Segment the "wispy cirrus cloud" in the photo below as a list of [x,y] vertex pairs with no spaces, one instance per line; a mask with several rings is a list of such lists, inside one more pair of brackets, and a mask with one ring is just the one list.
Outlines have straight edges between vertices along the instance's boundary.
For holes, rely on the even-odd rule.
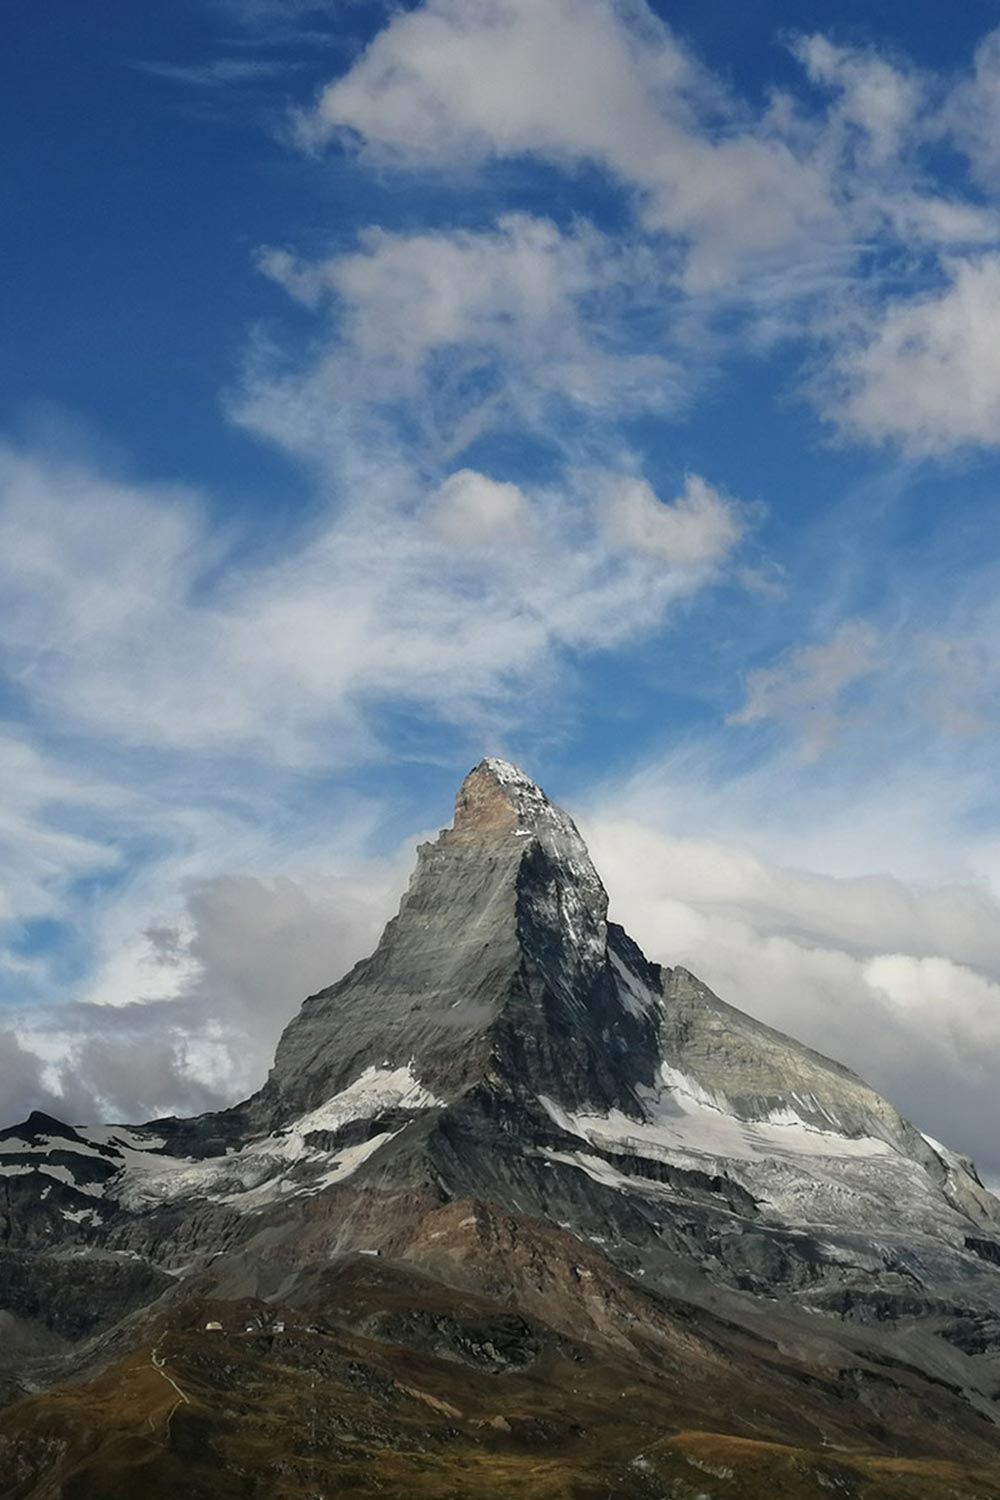
[[0,456],[0,661],[38,708],[86,734],[137,747],[262,756],[271,764],[306,764],[335,752],[349,759],[378,752],[370,715],[384,702],[411,703],[443,724],[510,722],[526,713],[533,677],[557,672],[561,651],[607,649],[658,627],[670,605],[710,583],[731,558],[743,529],[738,506],[699,480],[680,499],[661,501],[647,485],[642,491],[644,530],[607,528],[603,512],[634,491],[632,478],[579,473],[565,486],[502,490],[512,521],[504,548],[479,549],[475,532],[489,529],[492,479],[467,470],[430,488],[400,463],[388,472],[380,456],[348,477],[343,492],[299,544],[236,570],[221,566],[221,583],[209,578],[224,562],[196,496],[133,486],[8,450]]
[[305,360],[281,358],[257,365],[233,409],[239,420],[300,452],[321,451],[332,429],[332,413],[367,409],[394,415],[396,442],[406,432],[425,461],[462,453],[487,431],[533,432],[557,448],[579,421],[602,424],[605,434],[627,412],[678,410],[691,398],[691,380],[668,348],[668,289],[654,258],[639,246],[614,239],[583,222],[562,230],[550,220],[512,213],[485,227],[399,234],[372,228],[361,234],[359,248],[319,261],[301,261],[286,249],[267,249],[259,256],[260,269],[299,302],[318,313],[318,353]]
[[122,804],[122,794],[95,774],[60,762],[33,744],[28,735],[0,725],[0,780],[6,789],[0,818],[0,860],[5,874],[0,884],[0,926],[18,925],[34,918],[52,916],[65,908],[73,882],[114,869],[122,859],[112,840],[96,831],[102,821],[107,825]]
[[271,58],[219,57],[206,62],[185,64],[151,60],[135,60],[131,65],[139,71],[170,82],[206,90],[220,90],[253,85],[286,73],[297,64]]
[[840,625],[830,639],[822,644],[798,646],[785,655],[777,664],[753,671],[748,678],[746,699],[741,708],[729,716],[731,725],[746,726],[771,722],[792,727],[798,733],[803,755],[810,759],[826,751],[847,723],[851,712],[849,698],[852,688],[877,674],[884,667],[879,633],[870,623],[850,620]]

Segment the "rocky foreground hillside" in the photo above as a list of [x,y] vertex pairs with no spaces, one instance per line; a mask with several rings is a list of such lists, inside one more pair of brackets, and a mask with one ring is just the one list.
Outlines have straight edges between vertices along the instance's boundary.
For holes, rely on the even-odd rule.
[[304,1005],[281,1039],[270,1078],[254,1098],[220,1114],[126,1126],[73,1127],[39,1114],[0,1133],[0,1477],[0,1494],[21,1500],[189,1497],[661,1497],[1000,1497],[1000,1207],[967,1162],[924,1136],[854,1074],[724,1004],[686,971],[654,965],[607,916],[607,897],[574,824],[512,765],[487,759],[462,783],[452,828],[421,850],[409,891],[374,954]]

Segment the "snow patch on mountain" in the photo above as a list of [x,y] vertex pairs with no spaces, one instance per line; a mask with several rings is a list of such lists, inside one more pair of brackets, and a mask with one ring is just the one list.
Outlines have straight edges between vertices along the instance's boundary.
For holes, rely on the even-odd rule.
[[653,990],[627,966],[620,956],[609,946],[608,956],[616,978],[619,998],[623,1008],[631,1015],[642,1016],[661,1003],[662,997]]
[[[107,1152],[83,1138],[77,1139],[45,1135],[28,1140],[12,1137],[5,1138],[0,1146],[0,1173],[4,1172],[4,1163],[7,1158],[28,1155],[40,1155],[45,1156],[55,1151],[103,1159],[107,1159]],[[94,1133],[88,1130],[86,1135],[90,1136]]]
[[280,1151],[290,1160],[306,1151],[306,1137],[313,1132],[333,1130],[352,1120],[374,1118],[389,1109],[415,1111],[441,1106],[443,1102],[422,1084],[415,1074],[412,1061],[396,1069],[369,1067],[345,1089],[312,1111],[302,1116],[270,1139],[284,1143]]
[[[419,1081],[410,1063],[400,1067],[369,1067],[342,1091],[285,1127],[224,1156],[199,1160],[130,1152],[116,1193],[125,1207],[136,1208],[179,1197],[200,1197],[234,1206],[241,1211],[253,1211],[288,1194],[314,1192],[347,1178],[398,1132],[377,1132],[369,1140],[332,1151],[312,1139],[355,1121],[376,1119],[388,1111],[423,1112],[442,1103]],[[308,1168],[325,1168],[320,1174]]]
[[117,1151],[128,1150],[155,1151],[163,1148],[166,1144],[166,1138],[151,1131],[113,1124],[111,1125],[89,1126],[79,1131],[87,1140],[96,1146]]
[[636,1179],[617,1169],[605,1159],[586,1152],[561,1152],[547,1149],[542,1153],[547,1161],[572,1166],[585,1172],[588,1177],[604,1186],[624,1192],[641,1192],[652,1195],[667,1191],[659,1184]]
[[67,1209],[61,1209],[61,1215],[64,1220],[76,1224],[84,1223],[96,1227],[104,1222],[100,1214],[95,1209],[81,1209],[77,1210]]
[[51,1179],[87,1196],[103,1197],[104,1189],[102,1184],[91,1181],[79,1181],[69,1166],[59,1163],[53,1163],[40,1156],[37,1160],[27,1163],[0,1159],[0,1177],[16,1177],[38,1175]]
[[774,1110],[761,1120],[744,1120],[727,1108],[725,1101],[709,1093],[694,1079],[663,1063],[660,1088],[644,1092],[645,1118],[633,1118],[618,1110],[603,1114],[567,1111],[545,1095],[539,1099],[555,1123],[566,1132],[605,1150],[679,1163],[693,1157],[737,1161],[790,1156],[872,1158],[894,1154],[891,1144],[871,1136],[849,1136],[833,1129],[822,1130],[802,1119],[791,1107]]
[[[113,1202],[132,1212],[182,1198],[203,1198],[251,1212],[290,1193],[315,1192],[346,1179],[399,1131],[377,1131],[367,1140],[330,1151],[321,1138],[354,1121],[376,1120],[387,1112],[420,1113],[442,1103],[417,1077],[411,1064],[367,1068],[342,1091],[277,1131],[220,1156],[200,1159],[166,1153],[164,1135],[115,1125],[94,1127],[65,1136],[13,1134],[0,1141],[0,1177],[33,1177],[59,1183],[86,1197]],[[62,1215],[71,1224],[90,1223],[89,1210],[67,1210]],[[105,1167],[103,1176],[93,1169]]]

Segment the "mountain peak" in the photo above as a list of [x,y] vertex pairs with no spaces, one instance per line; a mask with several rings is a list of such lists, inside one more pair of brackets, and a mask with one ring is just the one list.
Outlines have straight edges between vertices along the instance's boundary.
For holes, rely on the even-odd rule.
[[458,840],[499,837],[515,831],[520,825],[521,804],[533,801],[541,804],[546,801],[544,794],[527,776],[511,763],[491,757],[483,760],[465,777],[456,796],[453,828],[448,832]]
[[583,840],[574,822],[563,810],[552,803],[539,785],[513,763],[494,757],[485,757],[463,780],[456,797],[453,827],[442,834],[443,845],[489,843],[511,837],[527,840],[531,836],[542,844],[548,854],[574,871],[595,894],[600,892],[600,902],[606,911],[606,897]]
[[527,788],[541,794],[541,790],[522,769],[513,763],[500,757],[486,756],[470,775],[476,772],[488,773],[500,784]]
[[453,828],[443,831],[437,849],[520,844],[522,855],[540,849],[543,862],[534,881],[522,884],[522,895],[534,884],[536,898],[541,884],[542,906],[536,913],[590,956],[603,959],[606,942],[607,894],[576,825],[566,812],[551,802],[542,789],[518,767],[500,758],[486,757],[466,776],[457,793]]
[[513,763],[494,757],[485,757],[464,779],[457,793],[453,828],[447,832],[450,838],[459,840],[498,837],[511,833],[537,833],[542,828],[557,825],[563,829],[570,822],[549,800],[541,788]]
[[[553,1077],[566,1057],[585,1053],[575,1072],[586,1080],[572,1094],[617,1103],[630,1101],[629,1085],[604,1085],[606,1045],[603,1028],[621,1013],[608,956],[607,895],[574,822],[523,771],[506,761],[491,757],[474,766],[458,789],[453,826],[418,849],[417,865],[397,915],[389,922],[374,953],[336,984],[309,998],[283,1034],[268,1085],[252,1109],[271,1124],[319,1105],[367,1068],[412,1067],[437,1097],[451,1099],[497,1070],[497,1057],[503,1052],[520,1083],[530,1076],[548,1094],[565,1094]],[[535,1051],[530,1059],[524,1051],[530,1037]]]

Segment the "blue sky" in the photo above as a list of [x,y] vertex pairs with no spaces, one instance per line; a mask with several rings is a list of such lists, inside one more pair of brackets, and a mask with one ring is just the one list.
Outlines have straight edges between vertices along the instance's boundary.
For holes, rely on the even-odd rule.
[[290,1008],[368,947],[404,882],[414,840],[446,821],[456,781],[485,752],[514,757],[580,817],[606,875],[616,911],[657,959],[687,963],[731,999],[855,1065],[928,1128],[1000,1171],[993,1081],[1000,1056],[1000,849],[997,800],[1000,341],[1000,6],[969,0],[954,15],[928,3],[648,4],[593,0],[434,0],[391,8],[342,0],[178,0],[170,6],[40,0],[6,20],[0,360],[0,759],[6,789],[0,898],[0,1112],[43,1104],[75,1117],[208,1107],[256,1084]]

